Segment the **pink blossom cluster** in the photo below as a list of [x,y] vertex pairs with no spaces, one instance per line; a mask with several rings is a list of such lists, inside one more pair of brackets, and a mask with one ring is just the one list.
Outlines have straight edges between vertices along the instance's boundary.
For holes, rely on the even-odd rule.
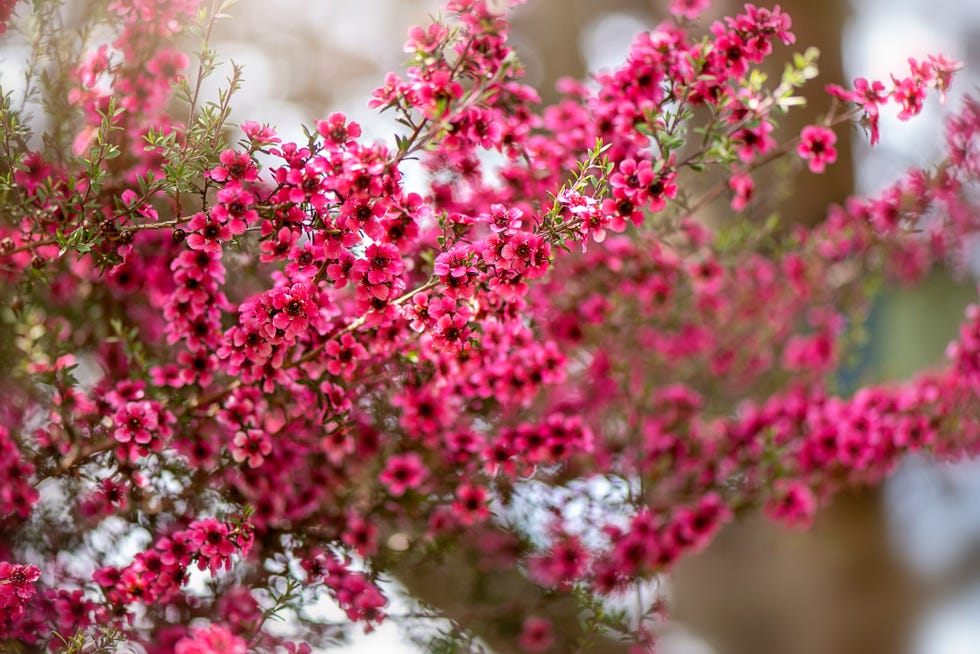
[[38,499],[38,491],[31,485],[30,480],[35,470],[34,466],[23,458],[18,449],[17,444],[11,437],[10,431],[5,426],[0,426],[0,526],[11,516],[15,516],[20,520],[25,520],[30,515],[32,507]]
[[849,90],[835,84],[827,85],[827,92],[842,101],[855,104],[862,112],[861,122],[869,129],[872,146],[877,144],[880,138],[879,125],[880,107],[890,100],[901,106],[898,116],[901,120],[908,120],[922,111],[924,101],[930,88],[936,89],[940,95],[940,99],[944,102],[954,73],[961,68],[961,64],[943,55],[929,55],[925,61],[920,62],[913,58],[909,58],[910,75],[900,79],[892,75],[892,88],[888,91],[884,82],[862,78],[855,79],[853,89]]
[[312,552],[302,563],[310,584],[323,583],[333,598],[351,621],[364,623],[366,632],[372,630],[375,624],[382,622],[386,618],[384,609],[389,602],[377,584],[362,573],[352,570],[350,558],[342,560],[331,554],[322,552]]
[[187,529],[175,531],[168,536],[158,539],[153,548],[137,554],[132,563],[123,568],[108,566],[95,571],[92,579],[103,589],[109,602],[116,605],[165,603],[181,592],[181,588],[188,580],[188,570],[193,563],[201,571],[208,570],[213,577],[223,569],[231,570],[233,555],[246,556],[252,546],[253,536],[250,528],[231,525],[212,518],[192,522]]
[[38,566],[14,564],[4,561],[0,561],[0,608],[3,616],[0,620],[0,637],[5,639],[9,636],[15,635],[18,623],[25,613],[25,606],[36,593],[35,584],[41,575]]
[[[64,153],[25,152],[14,169],[16,210],[0,223],[0,276],[16,293],[31,363],[0,397],[0,552],[5,559],[39,556],[37,567],[0,563],[0,637],[54,647],[48,633],[117,633],[154,653],[309,652],[264,630],[266,618],[326,595],[355,623],[370,631],[391,611],[381,579],[407,562],[439,557],[444,548],[469,548],[478,570],[516,569],[547,598],[610,597],[706,546],[724,524],[753,508],[791,526],[806,526],[825,500],[847,484],[880,482],[904,452],[926,451],[952,459],[976,450],[980,354],[980,311],[971,308],[946,368],[896,386],[869,386],[846,398],[827,390],[867,298],[862,283],[870,277],[915,283],[935,265],[961,256],[960,245],[978,229],[974,192],[980,169],[980,112],[973,100],[947,122],[948,156],[936,170],[913,170],[875,196],[831,207],[822,223],[764,232],[753,219],[764,200],[752,174],[774,158],[795,152],[814,174],[835,163],[837,125],[864,120],[876,142],[878,109],[890,98],[911,118],[929,87],[944,93],[957,64],[939,56],[913,63],[910,78],[829,88],[831,101],[848,105],[782,143],[777,132],[779,95],[750,81],[754,67],[795,38],[785,12],[753,6],[710,25],[702,36],[691,22],[707,2],[673,2],[674,20],[636,38],[623,65],[586,83],[564,79],[559,101],[544,107],[516,64],[501,1],[449,0],[453,20],[410,29],[404,49],[412,58],[407,73],[388,75],[370,105],[394,113],[407,131],[391,144],[366,142],[357,123],[336,112],[314,123],[303,143],[285,142],[273,127],[245,121],[237,145],[170,118],[166,108],[190,61],[171,47],[198,3],[118,0],[109,4],[117,37],[88,54],[73,72],[70,99],[82,120]],[[552,628],[549,605],[520,606],[509,637],[526,651],[566,651],[575,638]],[[120,522],[153,542],[124,565],[111,556]],[[547,535],[505,517],[529,504],[549,515]],[[719,198],[739,214],[709,227],[698,211]],[[426,188],[407,191],[403,172],[417,164],[428,174]],[[194,566],[213,578],[206,592],[185,590]],[[57,521],[44,509],[47,496],[69,498]],[[654,639],[644,624],[630,636],[643,647]],[[310,640],[327,636],[326,626],[308,620]],[[68,571],[56,564],[67,553],[78,563]],[[239,523],[206,516],[241,514]]]
[[247,654],[247,645],[245,640],[232,632],[227,628],[221,625],[212,624],[207,628],[201,628],[193,630],[192,634],[178,640],[174,649],[174,654]]

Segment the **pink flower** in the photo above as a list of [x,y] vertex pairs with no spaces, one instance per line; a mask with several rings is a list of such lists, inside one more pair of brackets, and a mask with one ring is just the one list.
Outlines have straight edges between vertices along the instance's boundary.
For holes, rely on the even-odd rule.
[[131,441],[143,445],[150,443],[153,438],[153,433],[159,426],[159,419],[150,402],[146,401],[128,402],[128,403],[116,411],[114,418],[115,429],[114,434],[115,439],[121,443],[128,443]]
[[365,251],[365,257],[354,264],[354,272],[363,276],[368,285],[385,285],[403,272],[404,266],[401,256],[396,246],[389,244],[382,244],[376,243],[369,246]]
[[214,518],[208,518],[197,522],[191,526],[191,540],[196,546],[200,553],[205,556],[227,556],[233,553],[237,547],[228,539],[229,530],[226,525]]
[[0,608],[17,607],[33,596],[35,592],[34,583],[40,578],[40,571],[37,566],[13,564],[5,561],[0,561]]
[[224,626],[213,624],[206,628],[199,628],[192,630],[191,635],[183,638],[177,642],[174,650],[174,654],[247,654],[247,642],[242,638],[234,634]]
[[817,500],[812,490],[801,482],[785,480],[778,480],[775,485],[774,494],[765,507],[766,515],[776,521],[783,522],[791,526],[803,528],[809,526],[812,521],[817,508]]
[[354,122],[347,123],[345,115],[338,112],[329,115],[326,120],[321,120],[316,122],[317,131],[334,147],[351,147],[354,143],[354,139],[358,138],[361,134],[361,129],[358,123]]
[[258,214],[252,207],[256,200],[253,194],[242,187],[240,183],[236,181],[228,184],[216,194],[218,202],[211,210],[211,216],[215,221],[227,225],[232,236],[242,235],[248,225],[258,220]]
[[413,296],[407,313],[410,321],[410,326],[415,332],[423,332],[432,318],[429,311],[429,298],[427,293],[419,293]]
[[192,249],[203,251],[213,255],[220,255],[222,251],[222,243],[231,240],[233,234],[229,226],[218,221],[205,213],[196,213],[188,224],[188,228],[193,231],[186,238],[187,245]]
[[[189,566],[197,549],[196,544],[192,542],[190,532],[180,531],[175,533],[170,537],[160,539],[156,545],[160,553],[161,560],[165,565],[185,567]],[[103,577],[102,581],[95,579],[98,584],[105,586],[113,585],[112,579]],[[106,570],[115,570],[111,568]]]
[[655,172],[650,161],[644,159],[637,163],[634,159],[626,159],[619,164],[618,170],[609,176],[609,183],[614,197],[618,199],[628,198],[637,205],[646,205],[645,189],[655,180]]
[[213,180],[218,182],[235,181],[256,181],[258,177],[258,172],[254,163],[248,153],[240,153],[230,149],[224,149],[219,156],[220,165],[215,167],[209,171],[208,176]]
[[261,125],[254,121],[244,121],[240,126],[246,137],[256,145],[268,145],[278,143],[282,140],[276,136],[276,131],[267,125]]
[[738,131],[733,137],[733,141],[738,145],[737,150],[739,158],[746,163],[750,163],[758,156],[763,155],[775,148],[777,143],[770,135],[773,129],[772,123],[763,119],[757,126],[744,128]]
[[808,161],[810,171],[818,174],[823,172],[826,165],[834,163],[837,158],[837,152],[834,146],[836,142],[836,135],[832,130],[819,126],[806,126],[801,133],[801,141],[797,148],[797,152],[801,158]]
[[459,523],[465,525],[470,525],[476,522],[481,522],[489,518],[490,513],[487,504],[487,492],[485,488],[468,483],[464,483],[456,489],[456,500],[452,505],[453,512]]
[[391,457],[388,461],[385,468],[380,475],[379,479],[388,489],[390,494],[396,497],[400,497],[408,490],[419,487],[428,476],[428,470],[422,462],[421,457],[416,453],[412,452],[404,455]]
[[242,526],[230,525],[213,518],[207,518],[191,523],[187,531],[189,538],[186,543],[196,554],[198,569],[203,570],[208,569],[214,577],[222,568],[230,569],[232,562],[231,558],[234,553],[247,554],[252,544],[252,534],[249,525]]
[[331,375],[341,376],[348,381],[352,379],[359,360],[367,357],[367,350],[350,334],[345,334],[339,339],[333,339],[324,345],[324,353],[329,359],[326,366]]
[[230,449],[234,460],[239,463],[247,461],[250,468],[256,468],[262,465],[265,456],[269,455],[272,450],[272,443],[268,436],[263,430],[250,429],[246,432],[240,431],[235,434]]
[[490,228],[493,232],[503,233],[507,235],[513,235],[521,228],[523,220],[523,211],[515,207],[508,209],[503,205],[499,204],[491,204],[489,214],[485,218],[489,224]]
[[551,648],[555,641],[555,637],[551,621],[545,618],[534,616],[530,616],[525,619],[518,641],[519,646],[525,651],[533,653],[543,652]]
[[936,88],[940,95],[940,102],[945,105],[947,98],[946,93],[950,86],[952,81],[953,74],[963,68],[962,62],[949,58],[942,54],[937,55],[929,55],[927,59],[932,68],[933,74],[932,84]]
[[710,4],[710,0],[672,0],[669,11],[672,15],[693,20],[697,19]]
[[876,145],[879,140],[879,127],[880,105],[887,101],[888,97],[883,83],[879,81],[870,82],[864,78],[856,78],[854,82],[854,91],[849,91],[835,84],[831,84],[826,87],[827,92],[841,100],[858,104],[865,112],[864,120],[869,130],[871,145]]
[[272,293],[272,306],[276,312],[272,318],[272,325],[278,329],[283,330],[287,339],[292,339],[306,331],[311,324],[319,324],[319,310],[313,288],[306,284],[298,283],[286,288],[275,289]]
[[184,54],[178,51],[172,50],[165,50],[160,52],[151,60],[146,65],[147,70],[154,75],[168,81],[181,77],[178,72],[188,67],[189,62],[188,57]]
[[478,277],[479,271],[475,264],[479,258],[473,247],[467,244],[455,244],[448,251],[440,253],[435,260],[433,272],[446,287],[447,294],[451,297],[457,297],[470,294],[472,281]]
[[456,313],[447,313],[438,317],[434,326],[435,341],[439,347],[444,347],[456,351],[464,347],[470,335],[468,315],[461,311]]
[[359,515],[352,513],[347,516],[347,526],[342,536],[342,541],[349,546],[353,548],[362,556],[372,556],[377,550],[377,542],[378,530],[377,526],[369,522]]
[[434,22],[429,25],[427,30],[417,25],[410,28],[408,32],[408,39],[403,48],[404,52],[411,54],[417,53],[430,53],[437,49],[437,48],[449,34],[448,28],[444,25],[438,22]]
[[87,53],[84,57],[81,64],[76,68],[75,73],[83,86],[91,88],[95,86],[100,75],[108,69],[109,66],[108,45],[101,45],[97,50]]
[[505,242],[500,250],[500,257],[508,267],[530,279],[541,277],[546,273],[550,264],[551,244],[539,235],[521,231],[515,234]]
[[891,94],[892,99],[903,107],[897,116],[901,120],[907,120],[921,112],[927,91],[926,81],[920,78],[910,77],[899,80],[893,76],[892,78],[895,86]]
[[736,211],[743,211],[751,200],[754,190],[754,181],[750,175],[741,173],[735,173],[729,180],[729,186],[734,193],[731,203],[732,209]]
[[556,544],[543,554],[530,560],[529,569],[533,577],[541,583],[549,586],[566,588],[581,578],[586,571],[590,555],[579,538],[569,537]]

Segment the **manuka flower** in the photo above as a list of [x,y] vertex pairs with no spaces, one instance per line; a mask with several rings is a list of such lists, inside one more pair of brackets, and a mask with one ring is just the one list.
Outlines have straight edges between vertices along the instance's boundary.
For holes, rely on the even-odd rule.
[[810,171],[814,173],[822,173],[827,165],[835,162],[837,158],[837,152],[834,146],[836,142],[836,134],[828,128],[817,126],[806,126],[801,133],[801,140],[797,148],[798,155],[808,161]]
[[404,455],[391,457],[379,477],[380,481],[385,485],[392,496],[399,497],[404,495],[406,491],[417,488],[424,482],[428,475],[428,470],[422,462],[421,458],[417,453],[411,452]]

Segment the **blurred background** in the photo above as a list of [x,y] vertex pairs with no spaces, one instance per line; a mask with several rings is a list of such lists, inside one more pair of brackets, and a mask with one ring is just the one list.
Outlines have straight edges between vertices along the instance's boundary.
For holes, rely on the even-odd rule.
[[[662,643],[663,654],[893,654],[980,654],[980,463],[943,464],[919,458],[907,460],[883,489],[855,491],[838,498],[807,533],[788,532],[755,518],[729,527],[707,552],[685,563],[662,586],[677,624]],[[366,108],[366,100],[388,71],[401,69],[406,57],[401,48],[407,28],[439,12],[439,0],[243,0],[233,8],[234,19],[220,23],[215,47],[223,56],[245,65],[246,83],[235,103],[235,117],[278,125],[284,139],[303,139],[299,125],[341,110],[362,124],[368,137],[391,140],[393,122]],[[980,80],[980,0],[793,0],[779,3],[793,18],[797,52],[813,44],[821,50],[821,76],[809,91],[811,105],[786,124],[787,134],[798,130],[828,108],[823,84],[848,81],[858,76],[881,79],[907,72],[907,59],[941,51],[967,64],[949,96],[950,109]],[[527,67],[527,82],[539,89],[545,102],[555,99],[554,83],[561,76],[583,77],[621,63],[635,34],[667,18],[668,0],[532,0],[513,12],[512,44]],[[918,369],[942,364],[944,347],[954,336],[964,307],[977,297],[973,278],[936,275],[918,289],[887,289],[875,306],[869,324],[869,341],[852,378],[864,382],[906,378]],[[873,151],[859,131],[842,135],[841,160],[823,176],[800,175],[780,208],[784,216],[807,222],[819,220],[827,204],[855,193],[874,193],[909,167],[937,160],[943,146],[942,109],[932,97],[922,117],[904,125],[888,110],[882,121],[882,142]],[[392,622],[370,636],[359,636],[341,651],[351,654],[383,651],[395,654],[421,651]],[[715,1],[703,21],[741,10],[741,3]],[[418,581],[404,576],[408,592],[419,592]],[[780,69],[790,50],[773,57]]]

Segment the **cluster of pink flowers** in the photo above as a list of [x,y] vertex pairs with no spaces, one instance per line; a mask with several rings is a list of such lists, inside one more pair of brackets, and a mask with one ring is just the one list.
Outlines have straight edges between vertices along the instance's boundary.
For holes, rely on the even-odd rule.
[[853,89],[849,90],[835,84],[827,85],[827,92],[843,101],[854,104],[862,111],[861,122],[869,129],[872,146],[877,144],[880,138],[879,125],[880,107],[890,100],[902,106],[897,116],[902,120],[908,120],[922,111],[924,101],[930,88],[936,89],[940,94],[940,98],[944,102],[954,73],[961,67],[960,63],[941,55],[930,55],[925,61],[919,62],[913,58],[908,59],[911,75],[900,79],[892,75],[892,88],[888,91],[884,82],[859,78],[854,81]]
[[213,624],[206,628],[194,629],[191,635],[181,638],[176,644],[173,654],[247,654],[247,644],[245,640],[231,632],[228,628],[221,625]]
[[115,605],[171,603],[188,580],[188,569],[194,563],[200,571],[207,570],[215,577],[221,569],[231,569],[233,556],[247,556],[253,542],[253,534],[250,526],[231,525],[212,518],[192,522],[187,528],[158,539],[153,548],[137,554],[132,563],[123,568],[108,566],[95,571],[92,578],[104,591],[107,600]]
[[[980,310],[970,309],[947,369],[897,386],[865,388],[848,398],[826,390],[844,355],[844,338],[867,301],[860,287],[868,274],[914,283],[978,230],[974,191],[980,171],[980,110],[973,100],[947,123],[948,158],[934,171],[913,171],[871,199],[851,199],[817,225],[761,234],[755,226],[720,237],[696,218],[699,208],[719,197],[740,214],[753,215],[759,197],[752,173],[777,155],[796,152],[816,174],[837,160],[835,127],[853,120],[867,124],[876,143],[880,105],[896,101],[904,119],[917,114],[928,88],[944,93],[958,64],[940,56],[912,62],[910,77],[827,89],[836,111],[784,144],[776,139],[778,97],[748,79],[777,43],[794,43],[787,14],[750,5],[698,35],[694,21],[707,0],[674,0],[672,21],[637,37],[623,66],[596,75],[594,86],[564,79],[558,102],[544,107],[515,64],[502,1],[449,0],[455,22],[412,28],[404,48],[413,60],[404,76],[388,75],[370,105],[394,112],[408,131],[391,145],[364,142],[359,125],[338,112],[316,122],[304,143],[284,142],[273,127],[244,121],[239,144],[228,148],[164,113],[189,61],[169,45],[197,10],[197,1],[117,0],[109,4],[118,36],[89,53],[71,73],[70,99],[84,121],[65,154],[25,152],[14,166],[16,219],[0,221],[0,276],[18,295],[30,361],[18,387],[0,379],[0,554],[40,556],[37,567],[0,563],[0,637],[55,647],[46,634],[114,631],[155,653],[309,652],[262,629],[269,616],[325,594],[368,631],[385,619],[390,605],[379,579],[411,556],[426,557],[445,546],[472,547],[480,570],[501,564],[520,570],[550,598],[613,595],[702,548],[740,511],[760,507],[774,520],[805,527],[823,502],[846,484],[878,482],[906,451],[960,457],[979,447],[976,395],[980,388]],[[576,636],[554,630],[547,605],[519,606],[510,635],[526,652],[565,651]],[[152,545],[119,568],[87,533],[114,540],[118,522],[153,533]],[[523,503],[544,510],[553,522],[543,540],[502,515]],[[60,521],[50,521],[41,484],[52,484],[69,502]],[[719,173],[717,185],[698,198],[683,185],[705,167]],[[414,158],[429,175],[425,190],[406,190],[402,170]],[[193,566],[215,579],[199,596],[184,590]],[[61,552],[72,554],[88,575],[58,569]],[[645,622],[631,635],[644,648],[654,639]],[[711,115],[703,137],[691,138],[700,114]],[[203,516],[247,514],[240,524]],[[84,362],[88,381],[75,380],[76,360]],[[311,638],[325,635],[325,626],[308,622]]]
[[30,480],[35,470],[32,464],[24,460],[19,451],[16,443],[11,437],[10,431],[5,426],[0,426],[0,526],[9,516],[15,516],[21,520],[27,519],[39,495],[37,490],[31,485]]
[[25,613],[25,605],[36,593],[35,584],[41,575],[38,566],[13,564],[6,561],[0,561],[0,611],[3,615],[0,619],[0,639],[4,639],[15,634],[10,633]]
[[363,574],[351,569],[351,561],[347,559],[342,560],[329,553],[315,552],[301,561],[309,583],[314,584],[322,583],[328,590],[331,596],[345,612],[351,621],[364,623],[366,632],[372,630],[374,626],[384,621],[386,616],[384,609],[389,602],[376,583]]

